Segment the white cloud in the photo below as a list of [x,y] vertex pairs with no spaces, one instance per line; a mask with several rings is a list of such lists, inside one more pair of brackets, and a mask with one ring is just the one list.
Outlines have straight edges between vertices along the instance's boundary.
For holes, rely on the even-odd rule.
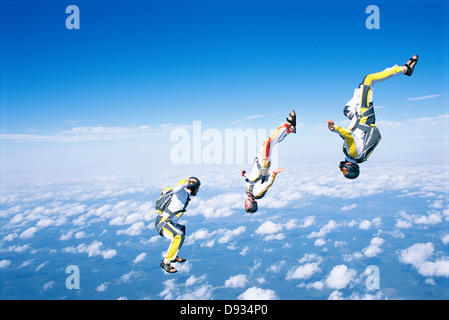
[[411,223],[408,221],[400,219],[398,219],[395,225],[396,228],[403,229],[407,229],[412,227],[412,223]]
[[409,214],[408,215],[405,211],[401,211],[399,215],[401,217],[397,219],[396,228],[409,228],[413,226],[413,223],[419,225],[435,225],[443,222],[443,217],[444,211],[442,213],[432,210],[425,215]]
[[299,261],[300,263],[309,262],[315,261],[320,263],[323,262],[323,259],[319,256],[315,254],[305,254]]
[[144,222],[140,221],[133,224],[128,228],[125,230],[119,230],[115,233],[118,235],[124,234],[127,235],[132,236],[136,236],[141,234],[145,227],[145,226]]
[[[198,277],[192,277],[192,276],[187,279],[185,287],[186,289],[183,293],[182,286],[179,286],[175,281],[175,279],[170,279],[163,282],[164,290],[158,295],[164,298],[164,300],[204,300],[213,299],[213,287],[207,283],[201,283],[205,280],[206,276],[205,275]],[[194,285],[199,284],[198,287]]]
[[337,290],[336,290],[332,292],[328,298],[328,300],[344,300],[343,293]]
[[21,239],[28,239],[33,237],[34,235],[38,230],[38,228],[34,227],[29,227],[29,228],[22,232],[19,237]]
[[315,263],[307,263],[298,267],[294,269],[289,270],[286,277],[287,280],[296,279],[307,279],[311,277],[314,274],[321,271],[319,267],[319,263],[313,262]]
[[371,221],[365,220],[364,220],[359,224],[359,228],[363,230],[367,230],[371,228],[372,224]]
[[415,266],[418,266],[424,263],[433,253],[434,247],[432,243],[428,242],[429,243],[418,243],[413,245],[407,249],[401,251],[400,258],[400,262],[411,264]]
[[240,275],[232,276],[228,279],[225,282],[225,287],[236,288],[241,288],[245,287],[248,281],[247,277],[243,274],[238,274]]
[[228,230],[224,231],[224,234],[219,238],[218,243],[224,244],[222,243],[228,243],[232,238],[241,234],[245,232],[246,231],[246,227],[244,226],[239,226],[239,227],[232,230]]
[[416,101],[430,99],[435,98],[440,96],[440,94],[431,94],[433,95],[429,95],[417,97],[411,97],[406,100],[408,101]]
[[64,252],[73,253],[84,253],[88,254],[88,257],[96,256],[100,255],[105,259],[110,259],[114,257],[117,253],[117,251],[113,249],[105,250],[100,249],[103,245],[102,241],[98,241],[94,240],[90,245],[87,245],[83,243],[79,245],[76,247],[67,247],[61,250]]
[[321,257],[314,254],[306,254],[298,261],[302,264],[300,266],[290,269],[287,273],[286,280],[296,279],[308,279],[314,274],[321,271],[321,268],[318,266],[324,261]]
[[198,240],[202,240],[207,239],[207,243],[202,243],[201,246],[206,247],[213,247],[218,237],[218,244],[225,244],[232,240],[235,237],[247,231],[245,226],[240,226],[231,230],[223,228],[213,231],[212,232],[205,228],[202,228],[187,236],[186,239],[186,244],[190,245],[194,243]]
[[430,242],[426,243],[417,243],[406,249],[401,251],[399,258],[400,262],[407,264],[410,264],[417,269],[418,273],[424,276],[430,277],[435,276],[440,276],[449,277],[449,257],[442,257],[433,261],[428,260],[433,256],[434,252],[434,245]]
[[187,235],[186,240],[186,244],[189,245],[194,243],[198,240],[204,239],[208,239],[210,237],[210,233],[207,228],[202,228],[189,235]]
[[108,249],[110,250],[104,250],[100,252],[101,256],[105,259],[110,259],[114,257],[117,253],[117,251],[113,249]]
[[239,254],[242,256],[245,256],[248,252],[248,251],[251,249],[247,246],[243,248]]
[[70,142],[95,141],[142,138],[149,137],[157,133],[161,133],[162,129],[156,129],[149,126],[124,126],[120,127],[118,126],[114,127],[96,126],[89,127],[85,126],[86,127],[77,127],[67,130],[63,130],[56,132],[44,134],[28,133],[17,134],[7,133],[0,133],[0,140],[6,140],[16,142],[61,142],[65,143]]
[[54,286],[55,282],[53,281],[48,281],[50,282],[46,282],[43,286],[43,291],[45,291],[52,288]]
[[330,220],[327,224],[320,228],[321,229],[317,232],[313,232],[306,237],[310,238],[317,237],[317,238],[321,238],[325,236],[328,233],[334,230],[338,227],[338,225],[335,220]]
[[158,295],[164,297],[164,300],[172,300],[175,298],[174,293],[177,292],[177,286],[175,282],[175,279],[171,279],[164,281],[163,284],[165,286],[164,290]]
[[252,115],[245,117],[245,118],[233,121],[232,120],[232,124],[236,124],[241,122],[250,120],[260,118],[266,117],[268,115]]
[[14,240],[14,239],[18,237],[18,234],[14,232],[14,233],[9,234],[3,238],[3,241],[7,241],[10,242]]
[[199,277],[197,277],[194,275],[191,276],[186,280],[185,285],[186,286],[191,286],[204,281],[206,277],[206,274],[203,275]]
[[305,217],[302,221],[302,222],[300,226],[302,228],[306,228],[313,225],[315,222],[315,216],[309,216]]
[[298,286],[300,287],[304,287],[308,289],[322,290],[324,287],[324,283],[321,281],[316,281],[311,283],[305,284],[303,283]]
[[430,208],[441,209],[443,208],[443,205],[444,201],[440,199],[439,200],[435,200],[431,205],[429,205]]
[[295,229],[297,225],[298,220],[296,219],[292,219],[288,221],[285,225],[286,229],[289,230]]
[[49,262],[50,261],[46,261],[40,264],[40,265],[36,267],[35,271],[38,271],[45,267]]
[[357,292],[352,292],[348,299],[351,300],[378,300],[382,299],[383,295],[382,291],[380,290],[379,290],[374,294],[366,293],[361,295]]
[[355,209],[357,206],[357,205],[355,202],[354,204],[346,205],[341,208],[342,211],[347,211]]
[[384,242],[384,240],[382,238],[376,237],[371,240],[370,245],[362,250],[363,254],[367,257],[375,257],[382,252],[382,249],[380,247]]
[[137,264],[143,261],[145,258],[147,254],[148,253],[140,253],[133,261],[134,264]]
[[98,292],[103,292],[107,290],[108,284],[107,282],[100,284],[95,290]]
[[87,233],[86,235],[85,231],[78,231],[80,232],[76,232],[75,235],[75,239],[82,239],[87,237]]
[[1,260],[0,263],[0,269],[2,269],[8,267],[11,263],[11,261],[9,260],[3,259],[5,260]]
[[30,245],[28,244],[26,244],[22,246],[18,245],[15,245],[8,247],[7,251],[10,252],[15,252],[20,253],[24,252],[29,249],[30,249]]
[[449,242],[449,234],[444,234],[446,235],[442,236],[441,241],[442,239],[443,244],[448,244]]
[[442,218],[441,214],[437,213],[432,213],[428,215],[422,215],[418,217],[415,218],[414,221],[417,224],[429,225],[433,225],[438,224],[442,222]]
[[285,239],[286,238],[285,234],[281,233],[277,234],[272,234],[266,235],[263,239],[264,241],[281,240]]
[[68,221],[67,220],[65,217],[61,217],[57,219],[44,218],[40,219],[36,224],[36,226],[40,228],[44,228],[50,226],[59,226],[64,224]]
[[183,274],[188,273],[190,273],[191,267],[192,269],[192,264],[188,261],[184,263],[179,263],[176,265],[176,269],[177,269],[179,273]]
[[137,277],[138,273],[132,270],[131,271],[121,276],[119,280],[121,284],[122,283],[127,283],[131,281],[133,277],[134,278]]
[[271,234],[279,232],[282,230],[282,225],[280,224],[275,223],[271,221],[266,221],[256,229],[255,233],[258,234]]
[[238,300],[274,300],[278,299],[277,295],[276,295],[275,291],[274,291],[270,289],[264,289],[256,287],[251,287],[237,297]]
[[285,260],[282,260],[270,266],[271,267],[266,270],[269,271],[276,273],[280,273],[279,272],[282,267],[286,262]]
[[223,193],[210,199],[202,200],[204,199],[198,198],[192,205],[189,209],[189,215],[193,216],[201,214],[206,218],[218,218],[231,216],[234,212],[235,209],[240,210],[244,210],[243,206],[245,197],[244,198],[244,193],[231,193]]
[[330,288],[339,290],[344,288],[352,281],[353,281],[356,275],[356,271],[347,267],[346,265],[337,265],[332,269],[325,281],[325,284]]
[[202,284],[202,285],[193,290],[190,290],[178,296],[176,299],[181,300],[208,300],[213,299],[213,288],[211,285],[207,284]]

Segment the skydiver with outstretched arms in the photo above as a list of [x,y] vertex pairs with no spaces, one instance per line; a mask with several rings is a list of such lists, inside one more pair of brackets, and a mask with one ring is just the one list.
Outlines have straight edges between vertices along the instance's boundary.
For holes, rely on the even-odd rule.
[[350,179],[354,179],[358,177],[360,172],[360,168],[358,164],[365,162],[381,140],[381,134],[375,124],[375,118],[373,102],[373,84],[380,82],[401,74],[411,76],[418,61],[418,55],[414,55],[407,63],[402,66],[395,65],[380,72],[366,75],[359,87],[355,89],[353,97],[346,105],[343,110],[344,115],[351,120],[349,128],[345,129],[335,125],[334,120],[326,120],[327,124],[330,131],[338,133],[344,141],[343,146],[343,151],[346,157],[339,165],[339,169],[346,178]]
[[285,170],[282,168],[277,168],[270,173],[271,159],[271,153],[273,146],[284,140],[286,136],[292,133],[296,133],[296,115],[294,110],[292,110],[289,115],[286,122],[278,127],[273,134],[266,139],[260,149],[253,163],[252,171],[249,174],[242,170],[242,175],[245,179],[246,193],[248,198],[245,201],[245,211],[253,213],[258,210],[258,206],[256,200],[263,197],[274,182],[276,175]]

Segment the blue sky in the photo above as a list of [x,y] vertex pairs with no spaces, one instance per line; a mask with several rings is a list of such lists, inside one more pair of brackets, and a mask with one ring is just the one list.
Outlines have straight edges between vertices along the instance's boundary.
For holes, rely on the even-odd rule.
[[[447,298],[448,262],[449,182],[449,5],[447,1],[379,1],[380,30],[368,30],[365,25],[367,1],[0,1],[0,299],[40,298],[45,299],[177,299],[181,298],[232,299],[412,299]],[[243,213],[244,193],[239,168],[249,168],[253,158],[249,154],[245,163],[176,165],[169,158],[178,141],[171,140],[174,131],[189,134],[190,152],[194,153],[194,121],[201,121],[202,156],[209,145],[207,133],[224,140],[226,130],[267,133],[281,123],[293,107],[298,115],[298,134],[288,136],[277,148],[279,164],[287,168],[260,203],[256,216]],[[328,131],[325,121],[331,118],[344,127],[349,124],[341,110],[365,75],[407,61],[415,52],[421,57],[412,77],[399,76],[374,86],[375,119],[384,137],[355,182],[345,180],[336,166],[343,157],[340,138]],[[154,203],[161,189],[191,174],[203,180],[201,195],[192,201],[185,218],[188,234],[183,252],[189,261],[173,279],[157,266],[168,243],[153,231]],[[82,273],[82,290],[70,291],[64,287],[67,264],[79,265]],[[381,290],[365,289],[365,270],[370,264],[381,267]],[[80,30],[67,30],[65,8],[72,3],[80,8]],[[257,152],[257,146],[245,145],[245,150]],[[208,258],[218,256],[226,257],[225,261]],[[239,152],[234,144],[230,151]]]
[[[85,125],[155,125],[161,123],[185,124],[200,119],[215,127],[218,117],[225,124],[252,114],[271,114],[294,106],[307,122],[322,120],[322,114],[341,117],[341,107],[350,97],[353,88],[365,74],[396,64],[404,64],[413,53],[421,54],[422,59],[415,77],[397,80],[379,90],[379,97],[396,105],[389,110],[389,119],[398,119],[405,114],[406,98],[440,94],[439,106],[444,102],[447,85],[447,2],[433,2],[429,4],[397,2],[380,4],[380,30],[368,30],[365,26],[367,2],[259,2],[194,1],[190,2],[140,1],[131,3],[116,1],[80,1],[81,30],[66,30],[65,25],[67,3],[59,1],[39,2],[2,1],[2,129],[20,132],[34,126],[37,130],[47,130],[63,126],[66,121],[77,121]],[[416,108],[414,115],[438,115],[439,110],[426,111]]]
[[[344,121],[341,108],[351,97],[353,89],[366,74],[379,71],[392,65],[405,63],[411,55],[418,53],[421,58],[413,78],[399,77],[378,85],[374,94],[378,121],[403,122],[448,115],[448,4],[443,1],[428,3],[397,1],[379,4],[381,29],[367,30],[365,22],[369,15],[364,11],[370,3],[365,1],[328,2],[288,1],[273,2],[247,1],[135,1],[131,3],[118,1],[78,1],[81,26],[79,30],[68,30],[65,26],[67,2],[57,1],[35,2],[2,1],[1,102],[1,128],[2,160],[39,158],[43,162],[70,154],[71,159],[85,149],[87,153],[106,154],[123,143],[121,132],[133,131],[135,127],[150,126],[164,136],[156,138],[154,132],[139,140],[140,146],[119,153],[145,151],[161,164],[167,157],[167,131],[160,127],[192,126],[193,121],[201,121],[203,128],[214,128],[219,130],[240,128],[273,129],[293,107],[297,112],[304,149],[327,150],[326,144],[334,145],[339,153],[339,140],[325,130],[324,120]],[[113,138],[101,139],[94,132],[88,142],[77,140],[79,128],[96,131],[99,127],[118,132]],[[437,136],[446,135],[447,118],[443,118]],[[430,133],[426,133],[420,142],[425,148]],[[145,153],[134,153],[133,158],[147,157]],[[44,135],[37,142],[33,135]]]

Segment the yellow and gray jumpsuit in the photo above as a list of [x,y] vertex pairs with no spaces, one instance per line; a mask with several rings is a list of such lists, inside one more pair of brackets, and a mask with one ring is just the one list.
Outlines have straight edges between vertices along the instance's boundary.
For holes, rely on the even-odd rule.
[[158,233],[171,241],[170,245],[164,259],[171,261],[175,259],[185,239],[185,226],[179,225],[176,221],[183,215],[190,200],[190,193],[184,189],[188,186],[188,179],[178,182],[174,188],[167,188],[162,191],[163,194],[169,191],[172,192],[171,200],[169,200],[169,204],[162,210],[157,210],[158,216],[156,217],[155,226]]
[[392,77],[403,73],[400,67],[396,65],[383,71],[367,75],[363,80],[359,87],[354,90],[354,94],[352,99],[348,101],[343,111],[344,115],[350,119],[351,123],[348,129],[336,126],[334,132],[338,133],[344,140],[343,147],[343,151],[346,156],[345,160],[354,163],[360,163],[366,161],[380,141],[381,137],[380,133],[375,124],[375,117],[373,103],[373,84],[386,80]]
[[268,173],[271,165],[271,152],[273,146],[285,139],[286,136],[292,132],[288,123],[284,123],[277,128],[274,133],[267,138],[259,150],[258,154],[254,160],[252,169],[249,174],[245,173],[244,175],[246,184],[246,192],[252,194],[256,200],[262,198],[273,183],[275,179],[276,173]]

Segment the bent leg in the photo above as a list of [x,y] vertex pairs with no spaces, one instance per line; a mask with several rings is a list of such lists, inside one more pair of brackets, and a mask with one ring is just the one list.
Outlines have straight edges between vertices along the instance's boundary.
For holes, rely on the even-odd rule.
[[162,230],[162,234],[167,238],[171,240],[171,242],[167,252],[165,256],[165,260],[171,261],[175,259],[178,253],[178,252],[182,245],[185,237],[183,231],[175,227],[172,223],[167,223],[165,227]]
[[388,68],[383,71],[367,75],[363,80],[362,84],[365,85],[371,86],[376,83],[379,82],[384,81],[392,77],[403,73],[403,69],[396,65],[394,67]]
[[285,124],[280,125],[264,142],[260,151],[259,150],[259,155],[262,160],[262,168],[265,168],[269,166],[271,159],[271,151],[273,146],[285,139],[286,136],[291,133],[290,126],[288,123],[283,123]]
[[372,85],[379,82],[384,81],[390,78],[403,73],[403,69],[397,65],[393,67],[388,68],[383,71],[367,75],[364,79],[360,87],[361,89],[360,114],[361,117],[360,122],[365,123],[370,125],[375,123],[375,117],[373,103],[372,89]]

